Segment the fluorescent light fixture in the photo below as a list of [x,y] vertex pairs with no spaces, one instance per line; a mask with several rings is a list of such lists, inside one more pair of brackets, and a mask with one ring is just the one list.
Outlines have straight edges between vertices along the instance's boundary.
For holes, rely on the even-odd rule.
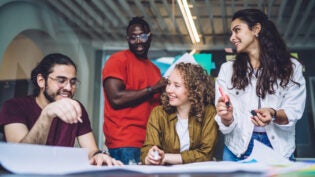
[[191,50],[192,51],[188,54],[192,55],[196,53],[197,51],[198,50],[195,49]]
[[177,0],[178,3],[182,14],[184,18],[185,23],[189,33],[191,39],[193,44],[201,42],[200,41],[199,35],[196,28],[196,27],[194,23],[193,18],[190,11],[189,6],[187,2],[187,0]]

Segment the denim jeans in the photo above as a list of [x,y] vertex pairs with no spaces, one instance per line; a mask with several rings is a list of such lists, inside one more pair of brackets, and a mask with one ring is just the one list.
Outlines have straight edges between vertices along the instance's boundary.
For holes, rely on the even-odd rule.
[[272,148],[272,146],[268,138],[266,133],[259,133],[253,132],[250,142],[247,149],[244,154],[241,155],[241,157],[238,157],[231,152],[227,147],[226,145],[224,146],[223,155],[223,160],[226,161],[237,161],[245,159],[250,155],[253,149],[254,144],[254,140],[257,140],[262,143]]
[[140,161],[140,148],[137,148],[127,147],[125,148],[113,148],[109,149],[110,156],[116,159],[117,160],[119,160],[126,165],[131,164],[138,164]]

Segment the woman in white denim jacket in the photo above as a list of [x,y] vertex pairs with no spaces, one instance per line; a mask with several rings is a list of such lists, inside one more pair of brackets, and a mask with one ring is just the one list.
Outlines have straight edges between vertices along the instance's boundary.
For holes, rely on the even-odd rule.
[[[217,114],[215,118],[221,131],[225,136],[225,145],[223,153],[223,160],[236,161],[247,158],[250,154],[253,148],[253,143],[254,139],[259,141],[272,148],[283,156],[294,160],[293,154],[295,149],[295,124],[302,116],[304,111],[306,95],[305,84],[305,80],[302,73],[302,66],[297,60],[292,58],[286,48],[286,46],[275,26],[264,13],[256,9],[244,9],[235,13],[232,19],[231,28],[232,33],[230,40],[236,47],[237,55],[235,60],[224,63],[221,67],[216,83],[216,106]],[[221,87],[225,95],[219,92],[219,87]]]

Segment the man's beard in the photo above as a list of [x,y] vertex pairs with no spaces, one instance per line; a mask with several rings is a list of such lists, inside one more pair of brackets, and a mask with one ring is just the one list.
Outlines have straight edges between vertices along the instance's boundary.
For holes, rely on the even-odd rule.
[[44,93],[45,98],[50,102],[54,102],[56,100],[54,98],[47,93],[47,88],[45,88]]
[[[46,87],[43,93],[44,93],[45,98],[50,102],[53,102],[57,100],[52,96],[52,95],[47,92],[47,85]],[[55,96],[60,95],[60,93],[62,89],[59,89],[55,95]],[[73,96],[71,92],[67,91],[69,94],[69,98],[73,98]]]
[[[148,51],[150,47],[150,43],[146,42],[146,43],[137,44],[133,44],[127,43],[129,44],[129,48],[132,53],[138,58],[146,59],[148,58],[147,54],[148,56]],[[136,49],[138,45],[140,45],[145,49],[141,52],[140,52]]]

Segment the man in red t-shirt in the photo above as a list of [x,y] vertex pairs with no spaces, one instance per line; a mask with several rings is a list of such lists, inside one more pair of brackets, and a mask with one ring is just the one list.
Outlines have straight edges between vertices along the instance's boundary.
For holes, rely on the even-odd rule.
[[149,60],[147,56],[151,41],[152,35],[148,23],[140,17],[134,17],[129,23],[127,30],[127,39],[129,46],[129,50],[124,50],[111,55],[103,69],[103,83],[105,99],[104,110],[104,122],[103,129],[105,136],[105,143],[112,157],[123,162],[124,164],[137,163],[140,161],[140,150],[145,139],[146,131],[146,126],[149,115],[154,106],[159,105],[159,92],[165,88],[167,80],[161,76],[160,70]]
[[56,53],[47,55],[32,71],[31,78],[34,87],[33,96],[28,96],[10,99],[3,104],[0,114],[0,125],[4,127],[4,133],[6,142],[37,144],[73,147],[77,137],[79,143],[82,148],[88,148],[90,163],[94,165],[100,165],[104,164],[111,165],[122,165],[122,163],[112,158],[106,153],[98,149],[91,128],[87,112],[81,103],[76,100],[72,99],[74,95],[78,81],[76,76],[77,72],[75,63],[68,57],[61,54]]

